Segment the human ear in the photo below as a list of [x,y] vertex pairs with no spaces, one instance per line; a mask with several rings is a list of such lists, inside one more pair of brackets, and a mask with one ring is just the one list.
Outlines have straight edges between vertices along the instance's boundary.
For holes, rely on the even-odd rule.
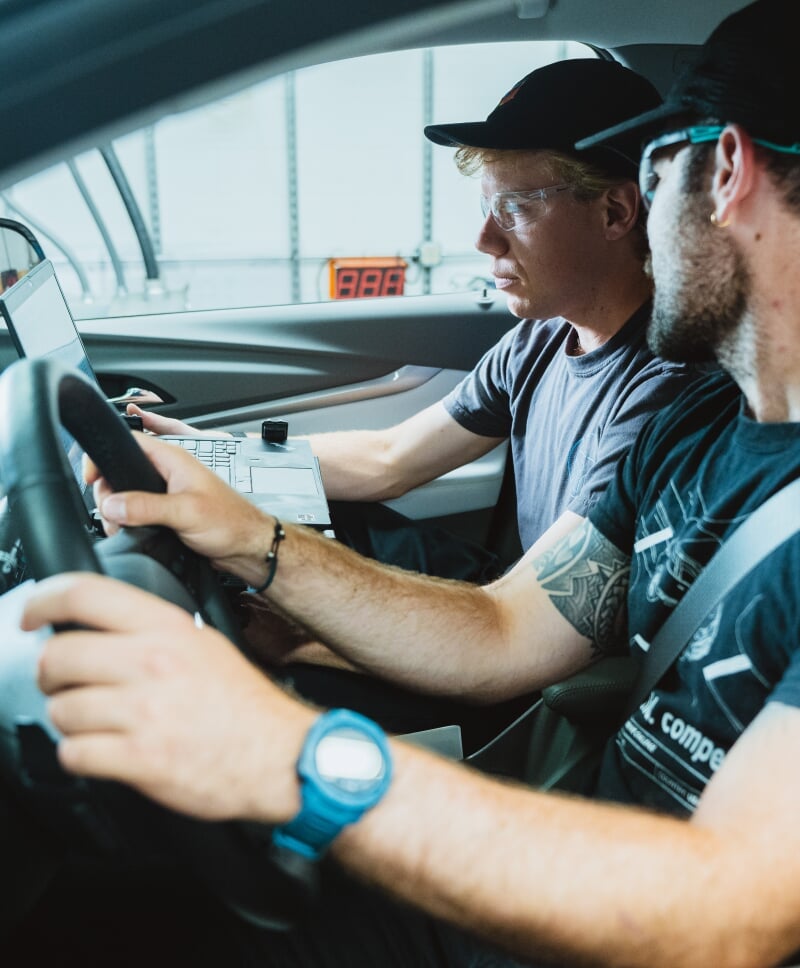
[[641,201],[638,186],[632,181],[625,181],[608,189],[605,194],[605,223],[606,237],[611,240],[623,237],[636,226],[638,221]]
[[714,206],[713,219],[716,225],[727,225],[731,222],[740,203],[746,198],[753,188],[755,168],[755,148],[752,140],[745,130],[738,125],[731,124],[724,128],[717,142],[714,153],[714,166],[712,174],[711,195]]

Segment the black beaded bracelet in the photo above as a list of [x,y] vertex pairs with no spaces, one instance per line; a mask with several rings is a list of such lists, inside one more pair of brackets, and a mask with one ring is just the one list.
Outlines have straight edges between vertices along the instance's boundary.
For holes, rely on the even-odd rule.
[[267,589],[271,584],[274,578],[277,569],[279,544],[285,537],[285,532],[279,520],[275,517],[275,524],[272,544],[270,549],[265,558],[267,566],[267,576],[263,584],[258,587],[249,587],[248,592],[255,594],[259,594]]

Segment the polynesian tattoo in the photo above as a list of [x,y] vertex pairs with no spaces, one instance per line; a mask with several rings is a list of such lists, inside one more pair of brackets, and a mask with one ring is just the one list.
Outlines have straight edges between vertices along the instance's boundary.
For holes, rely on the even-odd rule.
[[617,648],[625,635],[626,615],[626,602],[630,573],[630,559],[600,533],[587,519],[546,552],[534,559],[533,566],[540,584],[556,607],[577,631],[591,640],[593,654],[598,655],[613,651],[616,644]]

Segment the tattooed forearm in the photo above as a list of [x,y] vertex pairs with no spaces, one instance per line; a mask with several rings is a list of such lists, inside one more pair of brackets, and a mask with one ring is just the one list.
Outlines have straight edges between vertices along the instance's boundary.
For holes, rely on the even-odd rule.
[[630,572],[630,559],[599,533],[587,520],[532,562],[540,584],[550,597],[554,605],[581,634],[592,640],[594,653],[599,654],[612,650],[624,630],[626,611],[626,601]]

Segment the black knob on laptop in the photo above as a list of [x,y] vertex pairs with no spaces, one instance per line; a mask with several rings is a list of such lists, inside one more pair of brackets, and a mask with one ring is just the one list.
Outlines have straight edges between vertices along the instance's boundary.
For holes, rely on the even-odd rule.
[[285,443],[288,435],[288,422],[279,420],[264,420],[262,423],[262,429],[261,434],[264,441],[268,443]]

